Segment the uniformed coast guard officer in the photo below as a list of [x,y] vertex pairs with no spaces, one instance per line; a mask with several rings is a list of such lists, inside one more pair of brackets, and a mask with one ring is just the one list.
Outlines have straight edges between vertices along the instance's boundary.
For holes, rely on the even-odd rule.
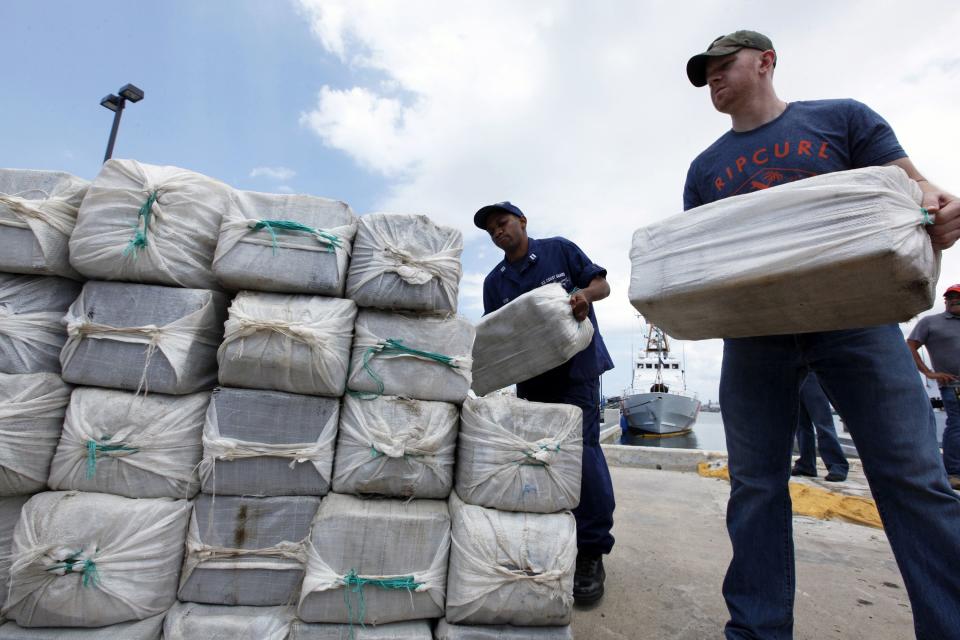
[[522,294],[544,285],[558,281],[570,293],[571,312],[579,322],[588,319],[594,326],[594,336],[589,346],[562,365],[534,378],[517,384],[517,395],[530,401],[573,404],[583,410],[583,466],[580,504],[573,512],[577,522],[578,552],[574,585],[574,598],[579,605],[595,602],[603,596],[605,574],[601,556],[610,552],[615,541],[611,533],[615,504],[609,471],[599,443],[599,376],[614,367],[600,333],[591,303],[606,298],[610,292],[605,269],[593,263],[576,244],[560,237],[541,239],[529,238],[526,232],[527,219],[520,209],[509,202],[500,202],[480,209],[474,216],[475,225],[489,233],[494,244],[504,252],[504,258],[486,277],[483,288],[484,314],[491,313]]

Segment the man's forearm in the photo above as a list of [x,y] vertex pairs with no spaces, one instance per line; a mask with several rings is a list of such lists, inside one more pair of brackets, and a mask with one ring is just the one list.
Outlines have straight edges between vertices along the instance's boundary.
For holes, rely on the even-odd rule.
[[592,303],[604,299],[609,296],[610,292],[609,284],[603,276],[596,276],[587,287],[581,290],[584,294],[588,301]]

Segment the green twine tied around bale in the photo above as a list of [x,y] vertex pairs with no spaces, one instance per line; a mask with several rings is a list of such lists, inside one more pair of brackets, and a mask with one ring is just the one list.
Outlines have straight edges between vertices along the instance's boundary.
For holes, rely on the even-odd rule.
[[540,444],[535,452],[528,451],[524,452],[525,460],[519,462],[518,464],[525,466],[547,466],[548,463],[537,458],[535,456],[542,451],[553,452],[555,453],[561,451],[561,445],[557,444],[552,446],[547,444]]
[[332,252],[337,248],[342,248],[342,240],[334,234],[322,230],[316,229],[295,221],[285,220],[259,220],[249,228],[253,231],[265,229],[270,233],[272,240],[273,255],[276,255],[278,241],[274,229],[282,229],[290,231],[300,231],[312,234],[320,241],[324,241],[327,245],[327,251]]
[[[403,589],[412,592],[419,588],[423,583],[416,582],[413,575],[387,578],[366,578],[357,574],[356,570],[352,569],[349,573],[340,578],[340,582],[344,585],[344,600],[347,608],[350,627],[350,637],[353,638],[353,628],[354,620],[358,621],[361,626],[365,626],[363,621],[366,614],[366,606],[363,588],[368,585],[386,589],[399,590]],[[359,605],[355,618],[350,596],[351,593],[358,594]]]
[[923,224],[928,226],[934,224],[933,218],[925,207],[921,207],[920,211],[923,215]]
[[[86,477],[89,479],[95,476],[98,453],[103,453],[117,451],[123,451],[131,453],[139,452],[137,448],[130,447],[123,445],[102,444],[90,438],[87,442],[87,468]],[[109,441],[109,436],[102,438]]]
[[[56,571],[63,570],[63,575],[78,573],[82,574],[82,585],[85,587],[99,584],[99,574],[95,562],[91,559],[81,559],[78,557],[83,551],[78,551],[70,556],[62,562],[51,566],[46,569],[48,571]],[[80,565],[79,570],[77,565]]]
[[437,353],[415,349],[405,346],[401,339],[390,339],[382,340],[376,345],[369,347],[363,356],[362,367],[375,382],[378,390],[376,393],[366,393],[348,389],[348,393],[359,398],[369,400],[384,394],[384,382],[370,366],[370,361],[376,354],[402,354],[414,356],[433,361],[454,369],[460,368],[456,361],[455,357]]
[[[133,225],[136,229],[135,233],[122,253],[125,256],[131,253],[136,257],[138,250],[143,247],[147,246],[147,234],[149,227],[153,204],[157,201],[158,191],[154,190],[148,197],[146,201],[139,209],[137,222]],[[143,221],[143,229],[139,228],[141,218]]]

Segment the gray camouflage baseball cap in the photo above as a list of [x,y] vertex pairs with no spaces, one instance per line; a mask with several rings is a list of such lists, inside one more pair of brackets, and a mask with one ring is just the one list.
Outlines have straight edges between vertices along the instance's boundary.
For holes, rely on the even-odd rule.
[[708,47],[706,51],[690,58],[686,67],[688,78],[695,87],[702,87],[706,85],[706,62],[709,57],[716,57],[729,55],[738,51],[743,48],[757,49],[761,51],[774,50],[772,41],[767,37],[755,31],[741,30],[716,38]]

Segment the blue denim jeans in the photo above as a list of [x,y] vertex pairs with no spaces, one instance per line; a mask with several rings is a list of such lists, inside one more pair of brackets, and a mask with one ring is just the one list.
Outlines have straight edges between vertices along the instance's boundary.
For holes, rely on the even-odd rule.
[[937,446],[932,409],[898,325],[888,325],[852,330],[725,340],[720,389],[721,408],[728,448],[731,490],[726,519],[734,553],[722,587],[731,618],[726,627],[727,639],[792,638],[795,579],[791,502],[788,489],[793,436],[798,417],[799,389],[808,371],[814,371],[829,399],[843,417],[857,447],[912,606],[917,639],[943,640],[960,638],[960,497],[950,489]]
[[844,477],[848,474],[849,465],[844,454],[836,432],[830,404],[815,375],[811,371],[804,381],[800,389],[800,397],[799,414],[796,434],[800,456],[793,467],[807,474],[816,474],[816,454],[818,448],[822,459],[829,472],[834,472]]
[[946,424],[942,439],[943,459],[944,466],[948,474],[960,476],[960,401],[957,397],[955,388],[949,387],[940,387],[940,393],[946,415]]

